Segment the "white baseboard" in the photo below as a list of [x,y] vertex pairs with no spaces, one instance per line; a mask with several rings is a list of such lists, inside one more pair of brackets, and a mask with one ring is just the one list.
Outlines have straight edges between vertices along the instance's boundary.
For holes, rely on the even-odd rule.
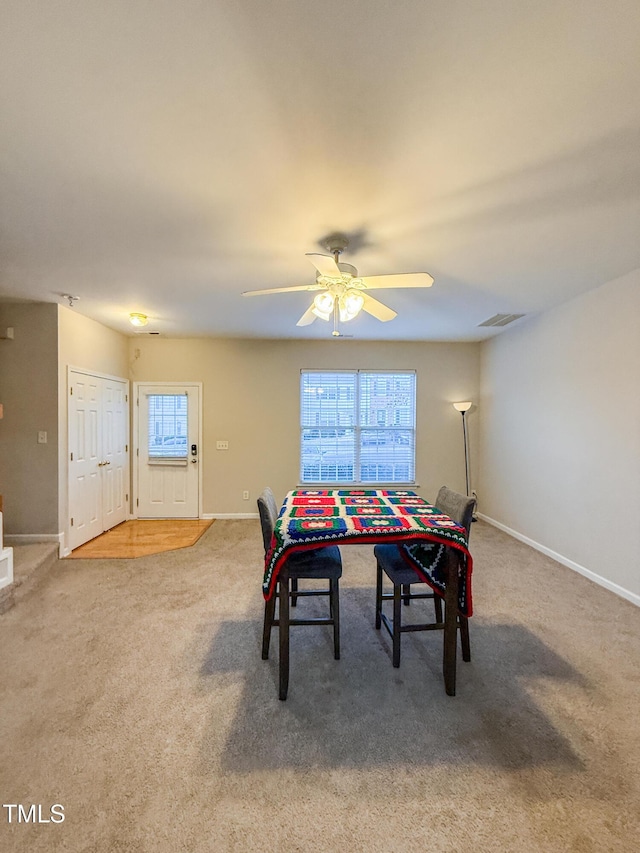
[[259,513],[207,513],[201,515],[201,518],[206,519],[219,519],[223,520],[240,519],[259,519]]
[[50,542],[57,544],[60,552],[62,550],[64,541],[64,533],[57,534],[18,534],[4,535],[5,543],[15,546]]
[[530,538],[483,514],[478,512],[479,518],[527,545],[603,587],[611,591],[640,608],[640,596],[599,575]]

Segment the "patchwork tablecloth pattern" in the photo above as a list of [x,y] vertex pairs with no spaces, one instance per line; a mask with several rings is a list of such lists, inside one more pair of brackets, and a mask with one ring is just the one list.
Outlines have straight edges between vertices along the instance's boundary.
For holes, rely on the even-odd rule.
[[443,596],[445,590],[444,549],[449,546],[460,552],[459,571],[459,609],[464,616],[472,616],[471,578],[472,558],[468,551],[466,530],[413,491],[364,489],[302,490],[288,492],[277,522],[271,546],[265,558],[263,593],[267,599],[273,595],[279,571],[290,553],[335,544],[394,543],[400,545],[404,557],[428,585]]

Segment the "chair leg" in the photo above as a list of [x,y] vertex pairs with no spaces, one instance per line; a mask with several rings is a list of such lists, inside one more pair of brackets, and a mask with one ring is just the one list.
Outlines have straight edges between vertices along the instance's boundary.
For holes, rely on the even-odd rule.
[[290,631],[289,618],[289,578],[287,573],[283,572],[280,578],[279,585],[279,700],[286,700],[288,691],[289,673],[289,635]]
[[298,578],[291,578],[291,606],[297,606],[297,595],[294,594],[298,591]]
[[382,568],[377,561],[376,572],[376,597],[375,620],[375,628],[379,631],[381,628],[381,615],[382,603],[383,583]]
[[456,664],[458,620],[457,616],[458,610],[458,556],[451,548],[447,548],[445,560],[446,572],[446,582],[444,623],[443,660],[443,672],[445,684],[446,695],[454,696],[456,691]]
[[401,586],[394,583],[393,596],[393,625],[392,640],[393,644],[392,661],[394,667],[398,668],[400,664],[401,614]]
[[438,594],[434,592],[434,606],[436,622],[441,624],[443,621],[442,600]]
[[334,659],[340,660],[340,623],[339,600],[339,581],[333,578],[330,582],[330,592],[331,614],[334,624]]
[[263,628],[262,651],[262,659],[267,660],[269,655],[270,639],[275,613],[276,598],[278,593],[276,589],[270,599],[265,602],[265,608]]
[[403,601],[405,606],[410,606],[410,596],[411,588],[410,584],[406,584],[402,586],[403,596]]
[[459,618],[459,623],[461,644],[463,661],[468,662],[471,660],[469,629],[468,617],[460,615]]

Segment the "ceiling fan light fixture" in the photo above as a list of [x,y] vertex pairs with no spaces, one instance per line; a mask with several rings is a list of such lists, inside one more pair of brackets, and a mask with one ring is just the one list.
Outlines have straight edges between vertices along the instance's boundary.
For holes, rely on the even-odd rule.
[[315,296],[312,311],[317,317],[327,321],[329,320],[333,311],[334,303],[334,298],[332,294],[328,292],[320,293]]
[[347,290],[339,299],[340,320],[345,322],[356,317],[362,309],[364,305],[364,296],[358,290]]
[[430,287],[435,279],[426,272],[388,274],[361,277],[353,265],[339,261],[341,254],[350,242],[344,234],[333,234],[323,240],[322,244],[330,251],[331,255],[320,254],[315,252],[306,254],[316,271],[316,278],[313,284],[271,288],[242,292],[245,297],[299,291],[320,291],[295,325],[299,327],[309,326],[318,318],[329,321],[333,315],[334,336],[341,336],[337,326],[340,321],[344,322],[355,318],[362,310],[381,322],[388,322],[397,316],[397,312],[370,295],[369,291],[378,289],[419,288]]

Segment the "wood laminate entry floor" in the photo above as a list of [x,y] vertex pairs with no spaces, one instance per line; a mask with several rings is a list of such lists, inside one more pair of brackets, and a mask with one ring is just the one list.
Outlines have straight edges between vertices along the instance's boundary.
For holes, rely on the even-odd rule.
[[137,519],[124,522],[72,551],[66,558],[98,559],[129,558],[145,556],[188,547],[196,543],[205,531],[213,524],[213,520],[191,519],[172,519],[146,520]]

